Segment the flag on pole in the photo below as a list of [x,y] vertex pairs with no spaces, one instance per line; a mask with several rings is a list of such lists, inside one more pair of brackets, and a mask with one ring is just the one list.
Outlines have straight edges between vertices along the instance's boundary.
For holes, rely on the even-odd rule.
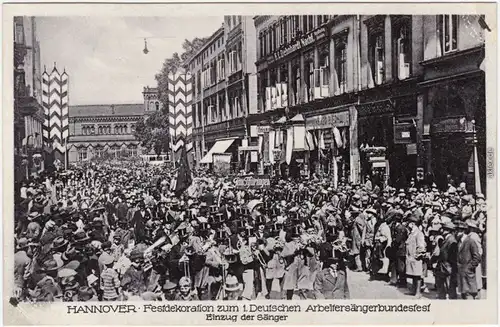
[[192,183],[192,179],[186,150],[185,146],[182,146],[182,150],[179,162],[179,164],[175,186],[175,192],[174,190],[176,196],[180,196]]

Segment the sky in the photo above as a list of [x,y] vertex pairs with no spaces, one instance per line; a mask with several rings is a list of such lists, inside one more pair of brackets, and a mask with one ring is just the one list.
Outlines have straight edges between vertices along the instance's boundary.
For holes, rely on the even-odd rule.
[[[60,73],[64,68],[69,76],[69,105],[101,104],[143,103],[142,92],[144,86],[156,87],[154,75],[159,72],[165,59],[170,57],[175,51],[181,53],[183,40],[209,36],[221,26],[224,17],[104,17],[36,17],[37,34],[40,45],[42,71],[46,65],[47,72],[51,71],[55,62]],[[150,51],[147,55],[143,53],[145,37]]]

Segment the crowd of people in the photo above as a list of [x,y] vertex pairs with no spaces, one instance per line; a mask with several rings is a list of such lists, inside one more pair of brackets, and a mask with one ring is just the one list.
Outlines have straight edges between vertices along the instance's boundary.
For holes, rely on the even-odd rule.
[[[15,217],[14,298],[18,301],[120,301],[131,300],[164,301],[284,299],[350,299],[349,274],[366,272],[368,279],[387,280],[387,287],[407,288],[408,292],[418,298],[428,293],[440,299],[478,299],[486,285],[486,233],[487,209],[484,195],[467,193],[466,184],[451,185],[445,190],[438,190],[435,185],[415,185],[413,180],[406,189],[374,186],[369,180],[363,184],[340,183],[335,188],[330,178],[313,177],[301,180],[272,180],[271,187],[239,190],[232,177],[216,177],[206,173],[196,175],[188,189],[181,193],[172,192],[172,182],[175,172],[165,168],[131,164],[124,166],[100,163],[45,173],[22,183],[16,195]],[[434,284],[423,283],[429,273],[434,276]]]

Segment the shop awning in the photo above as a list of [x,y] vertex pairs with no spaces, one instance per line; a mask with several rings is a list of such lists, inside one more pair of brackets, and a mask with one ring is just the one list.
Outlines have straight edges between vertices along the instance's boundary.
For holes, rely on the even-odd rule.
[[226,151],[232,144],[236,139],[237,138],[227,138],[229,139],[217,140],[216,142],[209,151],[202,159],[199,163],[205,164],[209,164],[213,162],[212,158],[214,153],[225,153]]

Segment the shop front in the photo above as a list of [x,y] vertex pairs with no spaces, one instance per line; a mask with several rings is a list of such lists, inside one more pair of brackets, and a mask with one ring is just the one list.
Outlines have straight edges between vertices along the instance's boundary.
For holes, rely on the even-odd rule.
[[237,171],[238,159],[238,148],[241,144],[241,140],[236,137],[232,137],[226,138],[217,139],[213,142],[207,144],[209,149],[209,150],[200,161],[199,164],[203,165],[207,165],[214,171],[220,172],[221,174]]
[[350,180],[351,163],[350,154],[350,118],[348,109],[336,112],[314,116],[306,117],[306,140],[309,150],[309,164],[311,168],[311,172],[321,176],[332,176],[336,185],[337,181],[346,181]]
[[396,169],[392,169],[395,163],[394,148],[394,133],[393,129],[394,117],[393,109],[390,101],[386,100],[363,104],[357,106],[358,116],[358,141],[360,152],[361,180],[362,184],[369,178],[375,186],[375,184],[382,188],[385,182],[393,185],[397,178],[397,173]]

